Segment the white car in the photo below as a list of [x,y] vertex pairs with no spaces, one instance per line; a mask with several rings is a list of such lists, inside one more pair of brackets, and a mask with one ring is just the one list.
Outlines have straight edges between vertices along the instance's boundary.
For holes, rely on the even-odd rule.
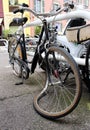
[[0,39],[0,50],[3,51],[7,51],[8,47],[8,40],[4,39]]

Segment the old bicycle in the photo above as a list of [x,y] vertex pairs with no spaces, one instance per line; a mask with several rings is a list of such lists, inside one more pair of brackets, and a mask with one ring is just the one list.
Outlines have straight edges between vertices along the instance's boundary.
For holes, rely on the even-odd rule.
[[[21,38],[22,34],[15,44],[15,46],[10,46],[9,50],[10,56],[10,61],[13,65],[15,61],[16,63],[20,68],[19,70],[21,76],[27,78],[28,76],[26,75],[30,72],[31,74],[34,73],[35,68],[36,68],[37,63],[41,58],[40,66],[44,61],[45,65],[45,72],[46,78],[45,83],[43,87],[42,91],[40,91],[38,95],[34,97],[34,107],[38,113],[45,117],[50,119],[54,119],[65,116],[66,115],[73,111],[76,107],[77,106],[81,96],[81,84],[80,75],[78,67],[76,63],[70,54],[64,49],[59,47],[58,44],[55,43],[55,41],[51,41],[52,34],[49,38],[49,31],[48,24],[46,18],[47,17],[54,16],[62,11],[62,9],[60,10],[56,13],[48,13],[38,14],[32,10],[25,4],[24,3],[21,7],[14,12],[14,13],[28,11],[32,13],[38,18],[42,21],[43,26],[35,52],[33,59],[31,63],[31,68],[28,67],[28,63],[26,57],[26,52],[23,47],[25,47],[24,34],[23,32],[23,38]],[[26,18],[22,18],[20,19],[14,19],[14,22],[19,23],[23,23],[21,29],[20,27],[21,30],[23,26],[26,21]],[[21,50],[19,48],[18,57],[15,54],[17,51],[18,44],[20,46]],[[68,4],[68,8],[72,8],[73,6],[73,4]],[[68,9],[65,6],[63,10]],[[25,56],[21,55],[22,53],[23,55],[25,52]],[[44,38],[42,41],[43,36],[44,34]],[[11,48],[11,52],[10,50]]]

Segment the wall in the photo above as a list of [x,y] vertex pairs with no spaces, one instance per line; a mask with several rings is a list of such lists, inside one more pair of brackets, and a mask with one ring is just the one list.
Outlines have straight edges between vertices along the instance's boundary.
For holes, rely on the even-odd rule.
[[[9,26],[12,21],[13,18],[17,17],[21,17],[21,14],[20,13],[14,14],[12,13],[14,12],[9,12],[9,0],[1,0],[3,1],[3,5],[4,17],[4,29],[7,30],[10,28]],[[29,4],[29,0],[18,0],[18,2],[19,4],[24,3],[25,3]],[[28,35],[30,34],[30,29],[26,28],[28,29],[25,29],[25,34]],[[29,13],[25,13],[24,17],[25,16],[29,18],[28,22],[30,22],[30,17],[29,19],[30,15]]]
[[3,18],[3,11],[2,0],[0,0],[0,18]]

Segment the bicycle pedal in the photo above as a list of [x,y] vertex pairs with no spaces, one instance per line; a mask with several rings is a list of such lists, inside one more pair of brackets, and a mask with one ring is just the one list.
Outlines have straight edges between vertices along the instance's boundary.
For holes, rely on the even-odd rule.
[[27,60],[26,59],[26,63],[31,63],[31,61]]
[[31,64],[33,62],[31,61],[27,61],[27,63]]
[[17,82],[19,83],[15,83],[15,85],[22,85],[24,83],[22,82]]

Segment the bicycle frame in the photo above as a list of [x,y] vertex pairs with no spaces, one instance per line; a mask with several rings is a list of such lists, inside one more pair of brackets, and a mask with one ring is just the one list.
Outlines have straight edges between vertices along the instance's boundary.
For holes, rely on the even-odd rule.
[[[12,56],[14,56],[14,54],[19,44],[20,44],[21,48],[21,52],[22,50],[21,54],[22,60],[25,62],[27,62],[26,47],[25,46],[25,38],[24,33],[22,34],[21,35],[17,41],[17,43],[13,51],[13,52]],[[22,38],[22,42],[21,40]],[[14,57],[12,57],[12,58],[13,58]],[[12,59],[11,58],[11,60],[12,60]]]

